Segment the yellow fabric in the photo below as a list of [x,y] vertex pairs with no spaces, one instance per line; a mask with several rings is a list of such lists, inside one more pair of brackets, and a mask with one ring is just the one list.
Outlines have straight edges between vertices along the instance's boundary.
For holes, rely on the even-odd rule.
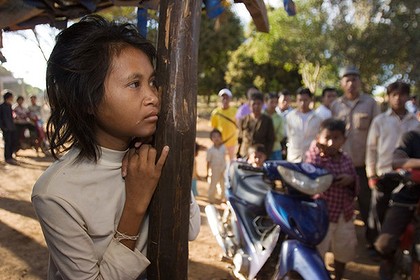
[[[211,118],[210,117],[211,126],[221,131],[224,144],[227,147],[235,146],[237,144],[238,136],[238,129],[235,124],[236,122],[235,116],[238,109],[234,107],[230,107],[225,109],[218,107],[212,111]],[[233,121],[232,122],[226,119],[227,118]]]

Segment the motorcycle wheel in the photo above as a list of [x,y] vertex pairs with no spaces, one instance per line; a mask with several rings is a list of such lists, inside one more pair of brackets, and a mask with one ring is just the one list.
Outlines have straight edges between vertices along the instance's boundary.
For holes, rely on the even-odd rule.
[[230,262],[233,257],[235,253],[235,246],[232,241],[232,236],[228,229],[229,229],[228,224],[224,219],[226,213],[224,211],[223,218],[219,212],[214,205],[207,205],[205,209],[206,215],[211,229],[213,234],[216,238],[217,241],[224,251],[224,256],[222,260]]
[[282,279],[287,280],[305,280],[298,272],[294,271],[291,271],[286,274],[286,276]]
[[395,280],[407,280],[411,279],[411,274],[412,262],[411,257],[412,257],[409,251],[405,250],[398,250],[395,257],[395,264],[394,269],[395,267],[394,275],[392,279]]

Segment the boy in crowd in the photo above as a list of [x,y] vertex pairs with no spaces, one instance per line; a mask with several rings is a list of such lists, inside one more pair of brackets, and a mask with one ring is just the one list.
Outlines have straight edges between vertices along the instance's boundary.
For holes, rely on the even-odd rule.
[[326,169],[335,177],[331,187],[319,196],[327,201],[329,220],[329,227],[328,232],[325,238],[317,247],[323,259],[330,246],[334,255],[335,279],[342,279],[345,269],[346,263],[354,259],[356,250],[357,240],[355,228],[353,221],[354,202],[358,192],[358,181],[356,172],[351,159],[347,154],[342,151],[342,147],[346,140],[345,133],[346,129],[346,125],[344,121],[332,118],[322,121],[316,140],[312,142],[310,148],[306,154],[306,161]]
[[267,156],[264,145],[260,144],[255,144],[248,149],[248,154],[247,163],[251,164],[254,167],[262,167],[264,162],[267,160]]
[[332,113],[330,109],[330,106],[337,97],[337,92],[335,88],[329,87],[325,87],[322,92],[321,101],[321,103],[315,111],[315,112],[318,116],[320,119],[324,120],[331,117]]
[[210,138],[214,145],[208,149],[206,157],[207,163],[207,179],[210,175],[210,179],[208,193],[208,197],[209,203],[214,204],[217,191],[217,184],[219,183],[221,190],[221,200],[224,201],[225,191],[225,185],[224,174],[226,167],[226,163],[225,156],[226,150],[222,140],[222,135],[220,131],[214,128],[210,133]]
[[268,155],[270,160],[282,160],[282,151],[281,142],[284,137],[284,118],[277,114],[276,109],[278,101],[278,97],[276,93],[267,93],[265,100],[266,108],[263,113],[270,116],[273,122],[273,125],[275,138],[271,155]]
[[287,115],[286,120],[288,143],[287,160],[291,162],[302,162],[304,158],[305,153],[308,149],[311,143],[315,138],[318,132],[320,126],[321,120],[310,107],[310,104],[312,100],[312,92],[307,88],[299,88],[297,91],[296,102],[297,100],[297,108],[293,110]]

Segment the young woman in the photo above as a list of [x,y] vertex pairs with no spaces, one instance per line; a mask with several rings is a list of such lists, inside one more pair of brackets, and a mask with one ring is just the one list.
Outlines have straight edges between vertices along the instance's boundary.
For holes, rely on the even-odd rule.
[[[88,16],[59,34],[47,66],[47,91],[51,112],[47,130],[52,152],[58,160],[47,169],[34,186],[32,200],[48,246],[50,257],[48,279],[137,279],[149,264],[146,254],[148,234],[148,220],[147,209],[161,174],[161,170],[169,152],[169,147],[164,147],[158,159],[156,149],[144,142],[155,133],[160,107],[160,100],[155,81],[155,73],[152,63],[155,57],[155,49],[150,43],[140,36],[133,25],[108,22],[98,16]],[[199,227],[199,208],[192,197],[190,216],[190,241],[197,236]],[[134,147],[130,148],[134,138],[139,139]],[[125,168],[122,172],[122,162],[125,155]],[[67,151],[59,160],[60,153]]]

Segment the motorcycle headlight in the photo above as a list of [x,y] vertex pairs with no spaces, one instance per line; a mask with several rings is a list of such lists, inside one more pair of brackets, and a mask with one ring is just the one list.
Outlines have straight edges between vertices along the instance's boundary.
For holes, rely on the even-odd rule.
[[286,168],[281,165],[277,167],[278,171],[285,181],[287,183],[292,187],[303,193],[310,195],[314,195],[323,192],[328,189],[331,184],[333,180],[333,174],[326,174],[312,179],[304,174],[297,171]]

